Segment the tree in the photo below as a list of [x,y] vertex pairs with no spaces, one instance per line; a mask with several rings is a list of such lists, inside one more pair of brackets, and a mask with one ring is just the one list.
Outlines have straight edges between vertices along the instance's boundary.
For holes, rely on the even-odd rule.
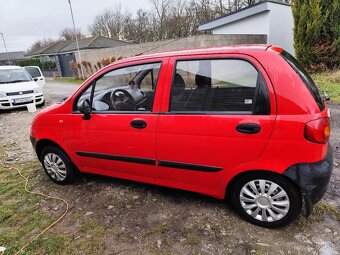
[[48,46],[52,44],[57,42],[59,40],[55,40],[50,38],[46,38],[44,39],[40,39],[34,42],[31,47],[26,51],[29,52],[33,52],[37,50]]
[[292,4],[292,8],[294,19],[294,42],[295,52],[298,59],[304,66],[314,70],[333,69],[340,66],[340,2],[331,0],[294,0]]
[[120,38],[124,37],[123,32],[123,27],[125,23],[126,20],[131,18],[131,14],[127,12],[122,12],[121,7],[121,5],[116,5],[115,7],[111,8],[107,8],[101,13],[96,16],[92,25],[89,26],[89,30],[90,32],[93,36],[98,35],[116,39],[120,39]]
[[[67,28],[67,27],[63,29],[59,34],[59,36],[60,36],[62,40],[75,40],[76,38],[75,39],[74,29],[72,28]],[[86,36],[82,33],[80,29],[76,29],[76,34],[78,39],[86,38],[84,37]]]

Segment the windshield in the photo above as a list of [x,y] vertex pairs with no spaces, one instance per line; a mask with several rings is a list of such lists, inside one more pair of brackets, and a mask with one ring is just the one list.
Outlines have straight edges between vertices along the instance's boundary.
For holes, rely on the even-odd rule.
[[32,81],[32,79],[30,75],[23,69],[8,69],[4,70],[0,70],[0,84],[14,83],[21,82],[25,82]]

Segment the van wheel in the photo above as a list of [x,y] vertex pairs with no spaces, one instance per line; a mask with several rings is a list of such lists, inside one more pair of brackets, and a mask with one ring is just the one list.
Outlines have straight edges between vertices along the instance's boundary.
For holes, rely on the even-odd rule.
[[296,219],[300,215],[302,206],[302,200],[300,192],[295,185],[283,177],[272,173],[250,173],[240,177],[231,188],[231,200],[233,205],[240,215],[250,222],[256,225],[273,228],[287,225]]
[[46,173],[51,180],[58,184],[67,184],[73,182],[75,178],[75,171],[69,159],[65,153],[59,149],[55,147],[47,147],[42,150],[40,157],[40,159],[43,167]]

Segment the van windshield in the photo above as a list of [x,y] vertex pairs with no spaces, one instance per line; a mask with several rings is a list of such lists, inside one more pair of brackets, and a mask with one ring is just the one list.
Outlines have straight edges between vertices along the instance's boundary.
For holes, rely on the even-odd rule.
[[320,111],[324,110],[325,106],[323,98],[321,96],[318,88],[311,77],[304,69],[298,61],[291,55],[288,52],[284,51],[280,54],[294,70],[300,77],[312,95],[315,100],[315,101],[319,107]]
[[7,69],[3,70],[0,70],[0,84],[16,83],[21,82],[25,82],[32,81],[32,79],[30,75],[23,69]]

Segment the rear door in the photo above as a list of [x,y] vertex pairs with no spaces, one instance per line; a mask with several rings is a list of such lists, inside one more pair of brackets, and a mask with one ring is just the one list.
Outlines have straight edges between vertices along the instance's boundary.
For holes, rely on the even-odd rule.
[[42,73],[40,68],[37,66],[26,66],[25,69],[31,76],[40,88],[42,89],[45,84],[45,79]]
[[233,168],[243,163],[257,159],[264,149],[271,134],[275,120],[275,99],[271,84],[260,64],[254,59],[248,56],[229,55],[199,55],[201,56],[170,58],[170,66],[174,67],[168,73],[162,106],[162,113],[159,118],[157,132],[157,154],[160,178],[192,186],[209,188],[216,187],[224,174]]

